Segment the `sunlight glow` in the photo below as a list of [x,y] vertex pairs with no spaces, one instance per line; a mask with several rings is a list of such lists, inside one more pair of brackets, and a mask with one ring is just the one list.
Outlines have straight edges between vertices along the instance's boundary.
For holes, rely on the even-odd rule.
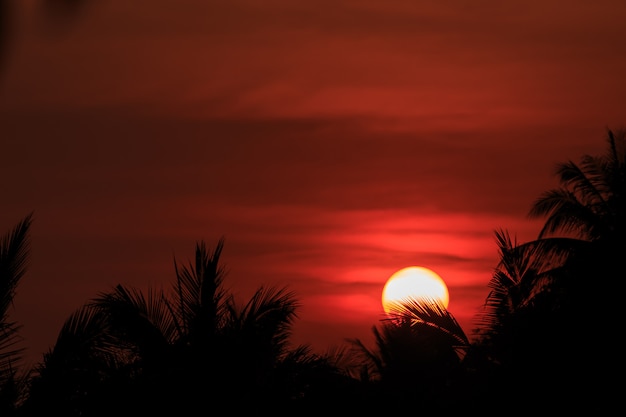
[[411,266],[402,269],[393,274],[387,281],[382,292],[382,302],[383,308],[386,313],[390,313],[393,309],[393,305],[399,303],[410,300],[423,300],[428,301],[436,300],[441,303],[447,309],[449,302],[449,294],[447,286],[441,277],[433,271],[425,267]]

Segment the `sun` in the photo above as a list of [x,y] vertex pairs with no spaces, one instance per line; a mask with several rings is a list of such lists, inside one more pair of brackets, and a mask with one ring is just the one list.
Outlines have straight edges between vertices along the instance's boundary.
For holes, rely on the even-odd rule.
[[449,294],[447,286],[444,281],[438,274],[426,267],[415,266],[412,266],[401,269],[390,276],[385,285],[382,292],[382,302],[383,308],[386,313],[391,313],[394,309],[394,305],[411,300],[418,300],[435,301],[447,308],[449,303]]

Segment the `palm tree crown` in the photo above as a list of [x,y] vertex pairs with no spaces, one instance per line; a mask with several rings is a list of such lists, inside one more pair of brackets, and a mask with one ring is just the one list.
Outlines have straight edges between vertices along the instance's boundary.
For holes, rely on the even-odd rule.
[[570,161],[558,164],[556,172],[561,186],[545,192],[535,202],[529,213],[530,217],[547,217],[539,236],[541,238],[561,233],[588,241],[603,240],[623,243],[625,234],[626,218],[626,131],[620,131],[616,134],[609,130],[607,136],[608,148],[605,154],[600,156],[584,155],[579,164]]

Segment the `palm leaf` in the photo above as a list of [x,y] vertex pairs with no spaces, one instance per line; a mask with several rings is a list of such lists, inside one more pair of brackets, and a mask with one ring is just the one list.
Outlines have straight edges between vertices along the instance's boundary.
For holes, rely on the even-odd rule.
[[32,213],[24,218],[0,240],[0,385],[1,401],[9,406],[14,406],[22,394],[23,382],[29,372],[23,373],[23,377],[17,376],[21,369],[22,354],[25,348],[19,345],[22,340],[19,334],[21,327],[15,322],[9,320],[9,311],[12,306],[18,283],[25,274],[30,252],[29,231],[32,221]]
[[101,312],[89,305],[85,305],[77,310],[68,317],[62,326],[54,345],[44,356],[43,363],[37,367],[39,373],[47,373],[54,372],[59,369],[73,369],[79,367],[86,369],[94,363],[105,363],[111,365],[116,364],[122,352],[118,342],[108,331],[107,319]]
[[413,326],[423,326],[433,328],[438,330],[444,334],[450,336],[457,347],[468,347],[469,341],[462,328],[452,314],[443,306],[439,300],[426,298],[414,298],[410,297],[402,302],[393,303],[388,320],[399,322],[407,321]]
[[230,297],[228,303],[232,325],[247,334],[254,335],[260,339],[269,342],[280,352],[284,349],[291,334],[292,325],[297,317],[296,309],[300,306],[294,294],[285,287],[281,288],[271,287],[260,287],[240,311],[235,304],[234,298]]
[[558,165],[557,175],[562,186],[570,190],[579,197],[582,203],[589,206],[602,206],[606,207],[607,203],[605,198],[608,190],[601,161],[594,157],[587,155],[581,159],[581,164],[576,164],[571,161]]
[[560,231],[566,234],[572,233],[574,237],[584,237],[595,234],[593,230],[590,226],[596,224],[598,220],[598,216],[591,207],[582,203],[573,192],[561,188],[544,192],[534,203],[529,213],[529,217],[534,218],[548,216],[545,223],[539,234],[540,238],[545,237]]
[[149,289],[146,297],[140,290],[117,285],[112,292],[102,294],[93,301],[92,305],[105,313],[111,330],[124,340],[136,346],[141,350],[153,349],[158,346],[162,347],[175,341],[176,335],[172,316],[162,291]]
[[174,290],[176,302],[171,304],[175,309],[175,316],[176,324],[180,329],[181,334],[188,334],[194,332],[208,333],[213,332],[218,328],[221,317],[220,311],[224,307],[225,291],[222,287],[225,270],[219,263],[220,257],[224,244],[223,237],[218,242],[210,256],[204,241],[196,243],[195,263],[181,266],[174,260],[176,279]]
[[23,219],[8,233],[3,237],[0,243],[0,321],[5,321],[10,307],[11,307],[17,286],[21,278],[24,276],[29,258],[30,245],[28,234],[32,221],[32,214],[29,214]]

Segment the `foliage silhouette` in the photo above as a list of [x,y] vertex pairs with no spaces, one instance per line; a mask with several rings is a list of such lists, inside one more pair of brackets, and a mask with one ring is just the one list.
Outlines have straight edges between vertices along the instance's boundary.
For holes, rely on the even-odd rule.
[[[564,343],[561,353],[563,372],[563,385],[574,395],[582,399],[578,403],[599,412],[608,404],[613,404],[619,393],[612,379],[619,376],[615,362],[621,355],[619,335],[623,322],[624,313],[621,307],[621,293],[614,288],[626,275],[626,270],[623,257],[626,252],[626,130],[614,132],[608,129],[606,137],[606,148],[603,155],[583,155],[579,163],[568,162],[557,164],[556,171],[560,186],[544,193],[535,201],[529,213],[531,217],[546,217],[546,222],[539,234],[539,239],[557,243],[569,253],[561,268],[565,271],[559,275],[555,304],[559,307],[563,319],[559,323],[561,329],[571,336],[578,335],[575,347]],[[553,240],[560,236],[572,237],[576,243],[564,239]],[[572,362],[577,366],[572,369]]]
[[546,216],[547,220],[536,240],[520,244],[510,238],[508,232],[501,230],[495,231],[500,254],[500,261],[489,284],[490,291],[483,312],[478,318],[477,339],[471,348],[465,364],[481,374],[474,377],[484,385],[473,384],[474,388],[503,403],[519,403],[526,411],[539,407],[556,411],[570,410],[596,412],[608,410],[615,400],[616,388],[605,376],[614,370],[614,362],[619,355],[616,337],[621,326],[623,314],[618,308],[617,292],[606,288],[624,276],[624,242],[626,154],[624,134],[608,131],[608,152],[603,156],[583,156],[579,165],[571,161],[557,165],[560,187],[545,192],[534,202],[529,213],[530,217]]
[[197,242],[194,262],[181,265],[174,259],[175,279],[169,291],[150,288],[145,292],[120,284],[85,304],[66,320],[55,343],[32,372],[17,373],[21,349],[16,347],[19,326],[7,318],[17,284],[25,272],[31,216],[27,216],[5,239],[0,248],[0,297],[2,308],[0,342],[0,397],[3,415],[35,416],[53,413],[71,416],[106,416],[116,413],[190,414],[200,409],[207,412],[225,404],[232,413],[270,412],[276,415],[326,412],[330,409],[342,412],[404,412],[410,405],[424,412],[501,414],[512,409],[517,413],[574,411],[605,415],[619,404],[620,353],[622,315],[618,294],[609,287],[624,277],[626,194],[626,134],[608,132],[608,150],[604,156],[583,156],[579,165],[571,161],[557,166],[560,187],[543,193],[533,204],[528,216],[548,218],[535,240],[520,243],[505,228],[494,231],[499,258],[490,281],[483,309],[477,316],[472,342],[449,312],[435,300],[404,300],[373,329],[376,345],[370,349],[358,339],[346,339],[347,344],[321,355],[313,353],[308,345],[292,346],[290,340],[299,302],[288,288],[260,287],[243,306],[222,286],[226,273],[220,262],[224,239],[210,251],[203,242]]
[[22,402],[29,376],[28,370],[24,371],[24,366],[22,362],[22,354],[25,348],[20,345],[21,339],[19,333],[21,325],[11,320],[10,313],[18,284],[26,272],[30,254],[30,238],[29,234],[34,214],[31,213],[18,222],[14,228],[3,236],[0,246],[0,415],[10,415],[15,412]]
[[381,322],[380,327],[372,327],[376,343],[376,350],[368,349],[359,338],[350,340],[356,356],[361,358],[363,367],[360,376],[364,381],[373,385],[381,408],[388,411],[394,410],[399,412],[406,408],[406,404],[419,401],[420,409],[433,411],[442,410],[441,401],[448,392],[448,388],[461,370],[464,353],[469,345],[469,340],[456,320],[438,300],[408,298],[394,305],[391,312]]
[[317,397],[320,401],[349,379],[332,362],[333,358],[313,354],[308,346],[290,347],[289,340],[298,304],[293,293],[284,288],[259,288],[242,308],[237,305],[233,296],[227,293],[222,285],[225,272],[219,262],[224,242],[222,238],[210,254],[203,242],[196,244],[195,263],[180,267],[175,260],[176,279],[170,292],[150,290],[146,296],[140,291],[119,285],[109,292],[102,294],[84,306],[66,322],[53,349],[46,354],[34,377],[26,412],[34,414],[53,411],[70,415],[105,415],[122,410],[145,413],[191,413],[216,401],[228,403],[234,412],[269,409],[277,413],[279,404],[291,411]]
[[539,234],[539,238],[552,235],[573,233],[575,237],[588,241],[607,241],[611,244],[623,242],[626,212],[626,144],[624,131],[619,131],[616,136],[610,129],[607,134],[607,154],[598,156],[584,155],[578,164],[571,161],[558,164],[556,171],[561,186],[543,193],[534,203],[529,215],[533,217],[547,217],[546,222]]

